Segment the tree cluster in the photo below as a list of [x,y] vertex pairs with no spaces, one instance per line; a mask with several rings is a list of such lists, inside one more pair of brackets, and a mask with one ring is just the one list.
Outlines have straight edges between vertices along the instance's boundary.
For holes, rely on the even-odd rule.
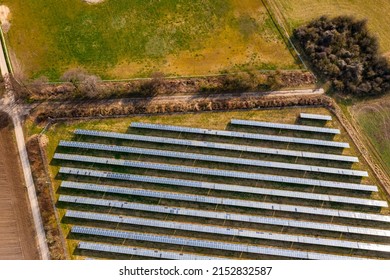
[[352,17],[342,16],[331,19],[324,16],[315,20],[308,24],[294,30],[294,36],[299,42],[308,58],[310,59],[313,66],[319,73],[332,81],[333,88],[337,91],[358,95],[375,95],[384,93],[390,90],[390,69],[387,61],[379,52],[379,46],[377,38],[369,33],[365,20],[356,20]]

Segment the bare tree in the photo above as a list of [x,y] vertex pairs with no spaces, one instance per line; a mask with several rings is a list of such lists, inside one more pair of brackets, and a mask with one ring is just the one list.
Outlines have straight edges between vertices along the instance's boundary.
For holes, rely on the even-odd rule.
[[88,75],[88,74],[84,69],[80,68],[76,68],[68,70],[61,76],[60,80],[66,82],[70,82],[74,84],[75,85],[85,80],[85,79]]
[[140,89],[142,94],[148,96],[154,96],[159,94],[159,90],[162,85],[163,85],[164,81],[164,74],[161,72],[156,72],[152,74],[151,75],[151,79],[147,80],[144,82],[142,84]]
[[40,76],[40,77],[34,80],[30,83],[30,87],[33,89],[38,90],[42,89],[43,86],[49,83],[49,79],[45,76]]
[[101,81],[100,77],[93,75],[89,75],[81,82],[80,87],[80,91],[85,94],[89,97],[98,97],[101,91],[101,89],[100,85]]
[[90,74],[83,69],[79,68],[74,68],[76,69],[71,69],[67,71],[62,75],[61,80],[65,82],[71,82],[81,94],[85,94],[88,97],[96,97],[100,94],[101,90],[100,82],[101,84],[101,78],[95,75]]

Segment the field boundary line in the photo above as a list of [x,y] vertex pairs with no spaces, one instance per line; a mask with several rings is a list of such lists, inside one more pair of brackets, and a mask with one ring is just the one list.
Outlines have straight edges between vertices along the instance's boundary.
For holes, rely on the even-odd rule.
[[[194,75],[172,76],[168,76],[162,78],[169,80],[180,79],[190,79],[214,77],[220,77],[239,74],[246,73],[249,71],[239,71],[237,72],[222,73],[199,75]],[[112,79],[101,79],[101,82],[125,82],[150,80],[154,79],[151,77],[134,77],[134,78]],[[305,72],[306,70],[307,69],[298,68],[294,68],[292,69],[280,69],[281,72],[297,72],[295,71]],[[264,74],[270,73],[278,71],[279,70],[257,69],[254,71]],[[54,81],[52,82],[48,82],[44,84],[62,84],[67,83],[69,82],[58,81]]]
[[[278,15],[282,13],[275,3],[271,4],[268,0],[261,0],[261,1],[266,9],[272,21],[285,42],[287,47],[290,51],[290,52],[293,56],[298,58],[298,59],[302,64],[305,70],[309,71],[308,70],[308,68],[294,44],[290,38],[291,37],[283,22]],[[275,11],[276,10],[277,11],[273,12],[273,7]],[[293,51],[290,50],[292,49]]]

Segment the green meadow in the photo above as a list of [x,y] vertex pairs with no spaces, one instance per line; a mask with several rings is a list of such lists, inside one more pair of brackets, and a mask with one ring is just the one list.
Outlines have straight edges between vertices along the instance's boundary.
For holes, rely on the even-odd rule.
[[203,75],[250,69],[287,69],[298,68],[261,1],[253,0],[215,0],[211,1],[197,0],[107,0],[101,3],[92,5],[80,0],[5,0],[1,1],[9,7],[11,27],[6,35],[10,48],[15,71],[27,78],[34,78],[44,75],[55,81],[69,68],[81,67],[106,79],[144,77],[158,71],[168,75]]

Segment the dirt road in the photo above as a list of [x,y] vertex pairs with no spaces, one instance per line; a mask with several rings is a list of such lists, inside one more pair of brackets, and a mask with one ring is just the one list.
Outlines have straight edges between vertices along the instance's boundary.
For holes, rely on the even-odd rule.
[[39,253],[36,241],[36,235],[32,219],[30,207],[26,189],[23,180],[23,176],[20,170],[19,158],[13,135],[13,130],[9,127],[0,128],[0,221],[0,259],[4,260],[7,259],[39,259]]
[[[5,87],[6,93],[0,101],[0,109],[7,113],[11,116],[14,127],[14,131],[17,145],[13,148],[15,152],[12,158],[1,155],[3,160],[12,160],[17,161],[12,165],[6,165],[9,166],[13,166],[14,170],[20,172],[19,165],[17,164],[21,164],[24,181],[23,181],[19,182],[19,186],[23,186],[22,182],[24,182],[27,190],[22,193],[27,193],[29,201],[29,205],[25,206],[24,202],[16,200],[14,201],[13,208],[18,208],[16,209],[24,208],[27,214],[27,208],[30,208],[30,219],[35,227],[35,231],[34,235],[30,235],[30,241],[29,243],[34,245],[34,247],[38,248],[40,258],[45,260],[49,258],[49,253],[42,221],[40,213],[30,166],[28,159],[22,126],[21,117],[21,110],[15,102],[14,94],[12,86],[10,82],[10,72],[7,65],[4,50],[0,41],[0,70],[5,82]],[[10,142],[3,142],[5,143],[14,145],[14,141]],[[18,158],[21,160],[18,162]],[[18,238],[22,239],[24,238],[20,237]]]

